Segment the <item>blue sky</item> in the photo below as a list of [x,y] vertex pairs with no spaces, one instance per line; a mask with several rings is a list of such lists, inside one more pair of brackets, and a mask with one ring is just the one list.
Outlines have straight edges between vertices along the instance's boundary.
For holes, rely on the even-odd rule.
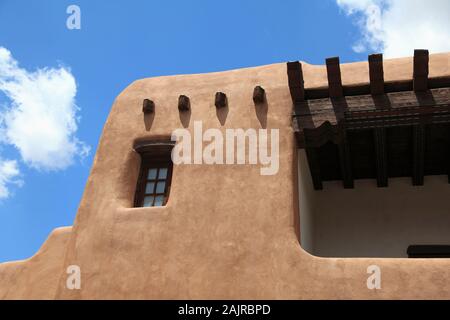
[[[32,73],[38,70],[67,70],[76,82],[75,102],[79,109],[74,117],[78,127],[69,134],[71,142],[92,148],[87,156],[74,155],[72,163],[56,170],[47,163],[43,166],[33,160],[34,153],[24,158],[25,150],[12,141],[0,142],[0,160],[14,159],[20,173],[14,182],[6,183],[9,195],[0,199],[0,262],[26,258],[36,252],[54,227],[72,225],[89,172],[102,129],[114,99],[128,84],[139,78],[178,74],[210,72],[296,60],[302,60],[321,65],[326,57],[340,56],[342,62],[365,60],[372,50],[389,48],[388,40],[374,36],[378,29],[360,23],[370,19],[367,7],[355,6],[352,0],[337,4],[335,0],[309,1],[290,0],[280,1],[269,0],[249,1],[236,0],[218,1],[121,0],[107,1],[44,0],[38,1],[0,0],[0,46],[7,49],[22,71]],[[73,3],[81,8],[81,30],[68,30],[66,26],[66,8]],[[0,91],[0,114],[12,106],[11,97]],[[374,4],[383,10],[383,5],[374,0],[363,0],[369,5]],[[36,151],[42,146],[33,146]]]

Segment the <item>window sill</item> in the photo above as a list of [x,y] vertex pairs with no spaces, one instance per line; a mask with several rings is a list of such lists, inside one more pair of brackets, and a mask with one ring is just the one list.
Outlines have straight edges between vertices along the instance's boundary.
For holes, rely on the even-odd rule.
[[123,207],[118,209],[115,217],[115,221],[121,223],[119,222],[139,221],[160,220],[164,220],[168,218],[170,211],[170,207],[166,205],[167,206],[153,207],[147,207],[127,208]]

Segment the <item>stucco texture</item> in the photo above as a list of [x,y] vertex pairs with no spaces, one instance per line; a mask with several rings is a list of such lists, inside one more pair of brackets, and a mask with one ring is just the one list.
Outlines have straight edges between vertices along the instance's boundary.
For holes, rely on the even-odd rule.
[[[88,181],[72,229],[56,230],[37,255],[28,261],[0,264],[0,298],[85,299],[333,299],[450,298],[450,259],[437,259],[319,258],[309,254],[301,248],[299,241],[299,206],[297,176],[297,152],[291,120],[292,108],[285,63],[209,74],[173,76],[145,79],[134,82],[117,97],[104,128]],[[174,165],[171,195],[166,207],[132,208],[140,160],[132,147],[135,140],[146,138],[169,137],[174,129],[186,127],[191,131],[196,120],[203,122],[203,128],[266,128],[280,130],[280,169],[273,177],[260,175],[259,165]],[[385,60],[385,81],[412,78],[412,58]],[[368,66],[366,62],[341,65],[343,84],[368,83]],[[327,86],[326,67],[303,64],[305,87]],[[430,55],[430,77],[450,75],[450,54]],[[382,270],[382,290],[367,290],[367,266],[377,264]],[[66,268],[70,265],[79,265],[81,269],[81,290],[66,289]],[[267,109],[255,107],[252,98],[253,88],[258,85],[266,89]],[[189,95],[192,111],[186,114],[178,112],[177,103],[179,94]],[[218,90],[227,93],[228,108],[217,111],[214,105],[214,95]],[[144,117],[141,103],[146,97],[155,101],[156,113]]]

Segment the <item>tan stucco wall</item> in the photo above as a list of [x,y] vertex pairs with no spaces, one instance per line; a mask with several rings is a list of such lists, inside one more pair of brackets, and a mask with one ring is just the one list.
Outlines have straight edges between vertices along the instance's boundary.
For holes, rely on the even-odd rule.
[[[282,63],[260,67],[208,74],[153,78],[136,81],[117,97],[105,126],[93,165],[59,271],[58,287],[54,297],[58,299],[137,298],[141,299],[182,298],[216,299],[225,298],[286,298],[290,299],[325,298],[450,298],[450,260],[366,259],[325,259],[312,256],[301,248],[298,239],[298,202],[297,155],[291,121],[292,104],[287,83],[286,65]],[[170,135],[173,130],[185,126],[191,131],[194,120],[202,120],[204,128],[261,128],[261,123],[267,123],[267,128],[280,129],[280,170],[276,176],[260,176],[259,166],[243,165],[180,165],[174,167],[171,193],[168,206],[160,208],[131,208],[140,159],[131,149],[135,139]],[[412,78],[412,64],[410,59],[385,61],[386,80]],[[341,66],[344,84],[368,82],[367,62]],[[304,65],[305,86],[326,86],[326,72],[323,66]],[[431,55],[430,76],[450,75],[450,54]],[[366,267],[375,263],[382,269],[382,290],[369,291],[366,286]],[[82,273],[82,290],[66,290],[66,267],[73,264],[80,265]],[[256,110],[252,100],[253,87],[262,85],[267,93],[268,113]],[[190,96],[192,113],[181,116],[176,106],[179,94]],[[214,95],[217,90],[227,93],[229,109],[217,112],[214,106]],[[143,119],[142,102],[145,97],[155,101],[156,111],[154,117]],[[42,292],[38,282],[20,288],[35,296]],[[0,277],[21,277],[0,264]],[[8,282],[6,291],[15,290]],[[19,292],[15,297],[29,297]],[[56,262],[49,260],[49,264],[58,267]]]
[[0,299],[54,299],[61,272],[64,267],[64,257],[66,250],[72,227],[61,227],[52,231],[48,238],[37,253],[29,259],[21,261],[0,264]]

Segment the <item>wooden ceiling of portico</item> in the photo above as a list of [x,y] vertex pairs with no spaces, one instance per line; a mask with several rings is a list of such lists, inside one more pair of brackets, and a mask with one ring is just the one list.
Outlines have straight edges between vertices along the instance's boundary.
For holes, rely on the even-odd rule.
[[428,78],[429,55],[427,50],[415,50],[413,67],[411,80],[391,82],[384,82],[382,54],[369,55],[369,83],[362,85],[342,86],[339,58],[330,58],[326,60],[328,80],[328,87],[305,89],[303,83],[302,65],[298,62],[287,63],[289,86],[294,107],[293,122],[299,148],[305,148],[315,189],[322,189],[322,181],[342,180],[345,188],[353,188],[355,179],[376,179],[378,187],[387,187],[389,177],[400,177],[411,176],[413,185],[423,185],[425,175],[450,175],[450,77]]

